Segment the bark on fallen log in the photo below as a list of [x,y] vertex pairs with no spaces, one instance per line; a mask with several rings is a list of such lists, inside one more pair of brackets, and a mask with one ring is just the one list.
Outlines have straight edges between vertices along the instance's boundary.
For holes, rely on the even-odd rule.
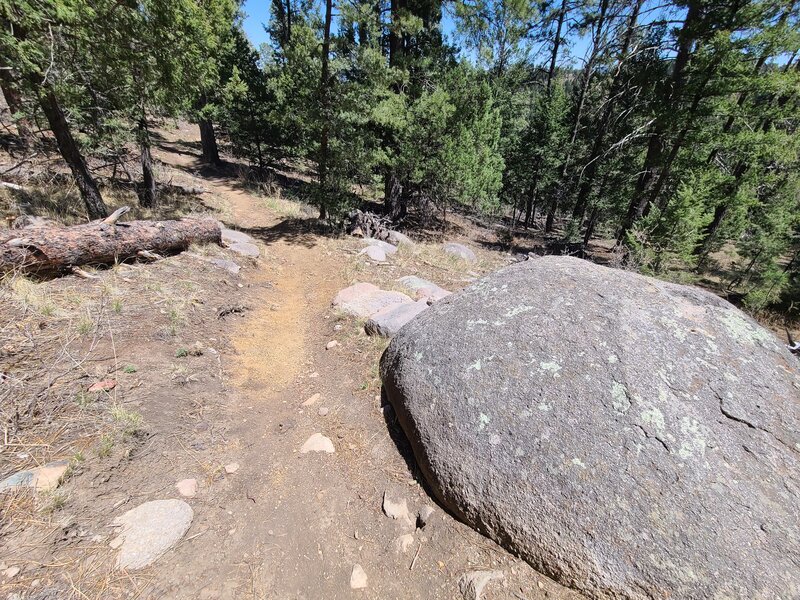
[[19,230],[11,230],[0,234],[0,273],[19,271],[40,275],[52,275],[69,272],[74,268],[86,265],[106,265],[125,260],[132,257],[174,253],[187,249],[191,243],[221,243],[221,229],[217,220],[191,218],[163,221],[134,221],[118,223],[113,220],[116,213],[107,219],[70,227],[32,227]]

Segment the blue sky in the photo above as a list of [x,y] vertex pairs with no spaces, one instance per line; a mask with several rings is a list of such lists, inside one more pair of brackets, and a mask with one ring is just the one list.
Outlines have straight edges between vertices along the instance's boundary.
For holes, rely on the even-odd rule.
[[[258,48],[269,40],[263,25],[270,19],[270,6],[271,0],[246,0],[243,4],[243,10],[245,14],[244,30],[253,45]],[[588,46],[589,38],[571,40],[572,44],[570,49],[573,56],[581,56]],[[442,21],[443,31],[448,38],[452,38],[455,28],[452,16],[445,11]],[[467,55],[465,51],[462,47],[462,55]],[[566,55],[562,59],[571,60]]]
[[[244,30],[250,40],[256,48],[269,40],[263,26],[270,18],[270,0],[244,0],[243,9],[246,15],[244,22]],[[454,29],[454,25],[450,16],[445,14],[442,22],[445,34],[451,33]]]
[[270,0],[246,0],[243,5],[243,9],[246,14],[244,22],[244,30],[250,40],[256,48],[268,41],[266,32],[264,31],[263,24],[269,20],[269,12]]

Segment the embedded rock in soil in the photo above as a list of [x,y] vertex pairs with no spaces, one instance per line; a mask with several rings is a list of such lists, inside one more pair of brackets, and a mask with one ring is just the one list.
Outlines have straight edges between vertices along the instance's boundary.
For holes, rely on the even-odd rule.
[[184,500],[168,499],[146,502],[116,518],[112,524],[122,528],[117,539],[122,540],[116,564],[117,568],[135,570],[143,568],[153,563],[180,540],[189,528],[193,519],[193,510]]
[[366,573],[363,568],[360,564],[354,564],[351,572],[350,583],[350,587],[353,589],[361,589],[366,588],[368,583],[368,579]]
[[300,450],[301,455],[312,452],[335,453],[335,448],[331,440],[327,437],[319,433],[312,434],[302,446]]
[[405,303],[412,303],[411,299],[406,295],[399,292],[385,291],[369,283],[358,283],[340,291],[333,300],[333,306],[356,317],[367,318],[387,307]]
[[388,307],[372,315],[365,325],[365,330],[368,335],[378,335],[386,337],[392,337],[406,324],[419,314],[428,308],[428,303],[426,298],[413,303],[405,303]]
[[476,256],[470,248],[458,243],[450,242],[452,243],[447,243],[443,246],[443,250],[447,253],[462,259],[471,264],[477,260]]
[[422,471],[443,504],[468,523],[520,555],[543,572],[593,598],[791,598],[800,595],[798,494],[800,487],[800,365],[780,341],[739,310],[713,294],[566,257],[546,257],[508,267],[433,305],[398,332],[382,358],[381,370],[387,396],[409,438]]
[[219,268],[223,269],[232,274],[235,275],[239,273],[241,269],[239,265],[232,261],[226,259],[212,258],[209,262],[215,266]]

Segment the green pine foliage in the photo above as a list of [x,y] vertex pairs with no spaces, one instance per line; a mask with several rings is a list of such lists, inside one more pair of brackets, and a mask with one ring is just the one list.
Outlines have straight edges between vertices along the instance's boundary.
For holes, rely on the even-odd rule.
[[[505,219],[511,230],[538,230],[549,243],[587,247],[598,237],[614,243],[628,266],[666,277],[710,277],[755,309],[774,304],[790,307],[800,291],[800,165],[800,5],[794,0],[746,0],[729,4],[704,0],[585,0],[542,3],[525,0],[461,0],[445,5],[435,0],[391,0],[315,3],[308,0],[272,0],[268,44],[255,49],[244,34],[236,0],[0,0],[0,50],[5,60],[0,83],[20,134],[45,124],[45,99],[64,113],[73,143],[72,154],[120,155],[136,144],[145,159],[153,123],[167,116],[188,116],[263,175],[282,160],[301,165],[316,178],[308,197],[332,223],[364,200],[384,200],[387,213],[397,218],[415,210],[433,218],[459,207]],[[446,9],[455,19],[455,32],[443,31],[442,15]],[[76,179],[89,176],[76,159]],[[326,37],[326,15],[333,22]]]

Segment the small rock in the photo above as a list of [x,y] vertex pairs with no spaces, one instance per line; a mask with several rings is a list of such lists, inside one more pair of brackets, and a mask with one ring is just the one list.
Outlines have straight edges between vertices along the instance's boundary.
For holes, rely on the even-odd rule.
[[388,241],[396,246],[405,245],[414,246],[414,241],[406,235],[397,231],[391,230],[388,236]]
[[315,371],[316,372],[312,372],[309,376],[309,378],[313,378],[311,379],[317,378],[319,377],[319,373]]
[[229,248],[232,251],[244,256],[256,258],[261,254],[258,248],[255,244],[246,242],[238,242],[230,245]]
[[333,349],[340,345],[338,341],[334,340],[332,340],[326,344],[326,349],[329,350]]
[[384,495],[382,507],[383,511],[386,515],[394,520],[401,520],[411,525],[411,521],[406,500],[393,500],[388,497],[388,492],[384,492]]
[[337,332],[342,330],[343,329],[343,325],[340,323],[338,323],[334,325],[333,330]]
[[88,392],[96,392],[109,391],[115,388],[117,384],[117,380],[109,379],[96,382],[88,388]]
[[352,570],[350,580],[350,587],[353,589],[362,589],[367,587],[367,576],[364,570],[360,564],[354,564]]
[[403,553],[407,552],[414,542],[414,534],[404,534],[395,539],[395,549],[397,553]]
[[372,260],[376,262],[385,262],[387,258],[386,254],[383,249],[376,246],[369,246],[358,253],[360,254],[364,254]]
[[321,416],[325,416],[329,413],[329,409],[326,407],[322,407],[318,409],[318,415]]
[[188,498],[192,498],[196,496],[198,487],[197,480],[193,478],[188,479],[184,479],[177,482],[175,486],[180,495]]
[[328,437],[324,436],[320,433],[315,433],[307,439],[300,449],[300,453],[303,454],[311,452],[335,453],[335,448],[332,442]]
[[226,465],[225,465],[224,469],[227,475],[228,474],[232,474],[238,471],[240,467],[239,463],[234,462]]
[[301,406],[306,407],[310,406],[314,404],[320,399],[321,395],[320,393],[315,393],[301,404]]
[[497,579],[503,579],[504,575],[502,571],[474,571],[463,575],[459,580],[459,588],[465,600],[480,600],[483,590],[490,581]]
[[443,247],[444,252],[462,259],[469,263],[473,263],[478,259],[472,250],[462,244],[452,242],[450,243],[446,243]]
[[112,524],[122,528],[119,537],[123,539],[116,564],[117,568],[132,570],[141,569],[153,563],[179,541],[190,527],[194,515],[191,507],[182,500],[173,499],[146,502],[116,518]]
[[13,579],[17,575],[19,574],[21,570],[20,567],[14,566],[9,568],[8,568],[4,571],[4,575],[7,580]]
[[370,238],[365,238],[363,241],[369,245],[380,248],[383,252],[387,255],[395,254],[397,251],[397,247],[391,244],[378,239]]
[[0,482],[0,492],[11,491],[22,488],[35,488],[38,492],[54,490],[60,484],[61,480],[69,467],[69,460],[59,460],[48,463],[44,466],[18,472],[12,475]]
[[424,505],[418,512],[417,519],[417,527],[421,529],[425,527],[430,521],[431,516],[434,514],[435,510],[434,508],[428,505]]

